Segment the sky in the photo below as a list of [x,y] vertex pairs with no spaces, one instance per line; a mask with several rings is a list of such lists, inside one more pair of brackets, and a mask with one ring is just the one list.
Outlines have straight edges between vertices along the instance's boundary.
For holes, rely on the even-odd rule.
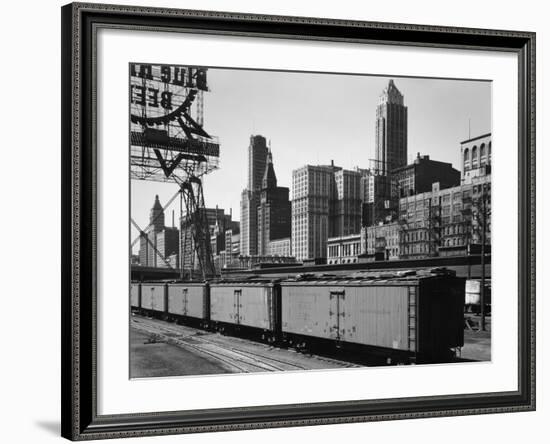
[[[460,170],[460,141],[491,132],[491,81],[389,77],[357,75],[208,68],[208,92],[204,94],[204,127],[207,132],[218,137],[220,145],[220,159],[219,168],[203,178],[206,206],[233,209],[233,219],[240,220],[240,194],[247,182],[247,157],[250,135],[261,134],[271,142],[274,166],[279,186],[291,187],[292,171],[306,164],[329,164],[332,159],[337,166],[349,169],[370,167],[370,160],[375,158],[375,131],[376,109],[380,95],[391,78],[404,96],[404,102],[408,109],[408,162],[412,162],[417,154],[429,155],[431,159],[452,163],[455,168]],[[158,193],[161,204],[165,205],[177,190],[177,185],[131,180],[131,216],[142,229],[147,226],[154,197]],[[179,211],[179,198],[165,212],[166,225],[171,225],[172,210]],[[132,226],[132,239],[138,234]]]

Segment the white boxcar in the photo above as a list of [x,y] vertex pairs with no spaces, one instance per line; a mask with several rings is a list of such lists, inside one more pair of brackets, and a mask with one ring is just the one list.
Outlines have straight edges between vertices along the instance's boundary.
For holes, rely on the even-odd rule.
[[463,345],[464,280],[452,277],[416,278],[381,280],[369,279],[293,281],[281,282],[281,327],[283,332],[293,334],[410,352],[431,352]]
[[130,306],[132,307],[139,308],[140,306],[140,284],[136,282],[132,282],[130,285]]
[[275,330],[278,317],[277,312],[276,289],[272,282],[258,282],[232,283],[220,283],[210,284],[210,312],[211,320],[219,322],[258,328],[266,330]]
[[471,280],[466,280],[465,287],[465,292],[466,298],[465,300],[466,304],[480,304],[480,294],[481,282],[478,280],[473,280],[469,279]]
[[165,313],[167,308],[166,303],[166,285],[163,283],[141,283],[141,309]]
[[208,290],[208,285],[204,283],[172,283],[167,285],[168,297],[168,310],[169,314],[190,317],[200,319],[209,319],[209,313]]
[[[466,280],[465,291],[465,300],[466,306],[479,306],[481,303],[481,281],[476,279],[470,279]],[[489,306],[491,303],[491,280],[486,278],[485,282],[484,301],[484,305]]]

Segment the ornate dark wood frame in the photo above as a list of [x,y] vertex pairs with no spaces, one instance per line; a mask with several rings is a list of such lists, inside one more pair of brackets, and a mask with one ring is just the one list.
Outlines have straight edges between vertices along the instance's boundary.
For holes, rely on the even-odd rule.
[[[525,32],[459,28],[298,17],[272,16],[203,11],[73,3],[62,7],[62,386],[62,436],[72,440],[78,440],[291,426],[535,410],[535,33]],[[519,325],[518,336],[519,378],[517,391],[449,396],[434,396],[398,399],[354,401],[256,407],[98,416],[95,367],[96,337],[96,140],[95,135],[96,111],[95,58],[96,30],[102,27],[160,31],[209,33],[213,34],[437,47],[476,50],[507,51],[517,54],[519,70],[519,138],[518,143],[519,177],[518,191],[519,243]]]

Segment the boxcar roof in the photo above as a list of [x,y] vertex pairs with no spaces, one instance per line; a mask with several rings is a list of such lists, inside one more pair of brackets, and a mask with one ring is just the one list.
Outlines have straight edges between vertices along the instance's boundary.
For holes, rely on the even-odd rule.
[[328,273],[305,273],[285,278],[263,278],[252,275],[235,277],[234,279],[218,279],[207,282],[191,281],[187,282],[169,281],[143,282],[143,284],[156,285],[162,284],[177,285],[202,286],[206,284],[213,286],[260,286],[273,285],[277,283],[288,286],[297,285],[314,285],[333,286],[352,285],[356,286],[373,285],[417,285],[422,280],[430,279],[453,278],[457,275],[455,271],[444,268],[433,268],[422,270],[391,270],[363,271],[351,272],[347,275],[336,275]]
[[259,286],[272,285],[280,281],[279,279],[256,279],[252,280],[242,279],[236,279],[234,280],[227,280],[211,281],[210,284],[212,286],[230,286],[234,285],[243,286]]
[[312,275],[298,276],[294,279],[287,279],[281,282],[281,285],[291,286],[296,285],[308,285],[339,286],[351,285],[355,286],[374,285],[418,285],[421,280],[431,279],[454,278],[455,274],[448,270],[442,269],[432,270],[408,270],[381,272],[379,271],[354,273],[348,276],[320,275]]

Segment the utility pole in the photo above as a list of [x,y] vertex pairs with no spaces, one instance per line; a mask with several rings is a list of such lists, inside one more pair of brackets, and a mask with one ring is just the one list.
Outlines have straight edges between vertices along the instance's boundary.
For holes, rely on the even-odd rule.
[[486,330],[485,308],[485,254],[486,232],[486,219],[487,215],[486,204],[486,197],[485,190],[486,186],[484,183],[481,188],[482,189],[481,196],[481,231],[481,277],[480,300],[481,330],[484,331]]
[[472,221],[474,216],[471,210],[472,201],[465,198],[463,198],[463,206],[470,202],[470,208],[468,209],[463,208],[461,211],[462,216],[463,238],[462,238],[466,246],[467,272],[467,279],[471,279],[471,256],[472,254],[471,249],[472,239],[473,225]]
[[432,222],[433,215],[432,212],[432,198],[429,198],[428,201],[429,208],[428,211],[428,256],[431,257],[432,245],[432,229],[433,231]]
[[179,244],[180,278],[183,281],[185,278],[185,249],[184,240],[183,235],[184,237],[183,229],[184,231],[183,214],[183,194],[180,188],[179,193],[180,201],[180,205],[179,212],[180,210],[179,222],[179,231],[180,229]]
[[[472,214],[470,224],[472,232],[469,234],[468,239],[472,238],[474,230],[474,221],[477,228],[476,231],[480,239],[480,255],[481,271],[480,294],[480,331],[486,331],[486,315],[485,308],[486,296],[485,292],[486,270],[486,248],[488,223],[488,219],[490,216],[490,212],[488,205],[487,184],[485,183],[480,185],[480,196],[472,200],[472,204],[475,209],[475,213],[472,209]],[[468,257],[468,262],[471,260]]]

